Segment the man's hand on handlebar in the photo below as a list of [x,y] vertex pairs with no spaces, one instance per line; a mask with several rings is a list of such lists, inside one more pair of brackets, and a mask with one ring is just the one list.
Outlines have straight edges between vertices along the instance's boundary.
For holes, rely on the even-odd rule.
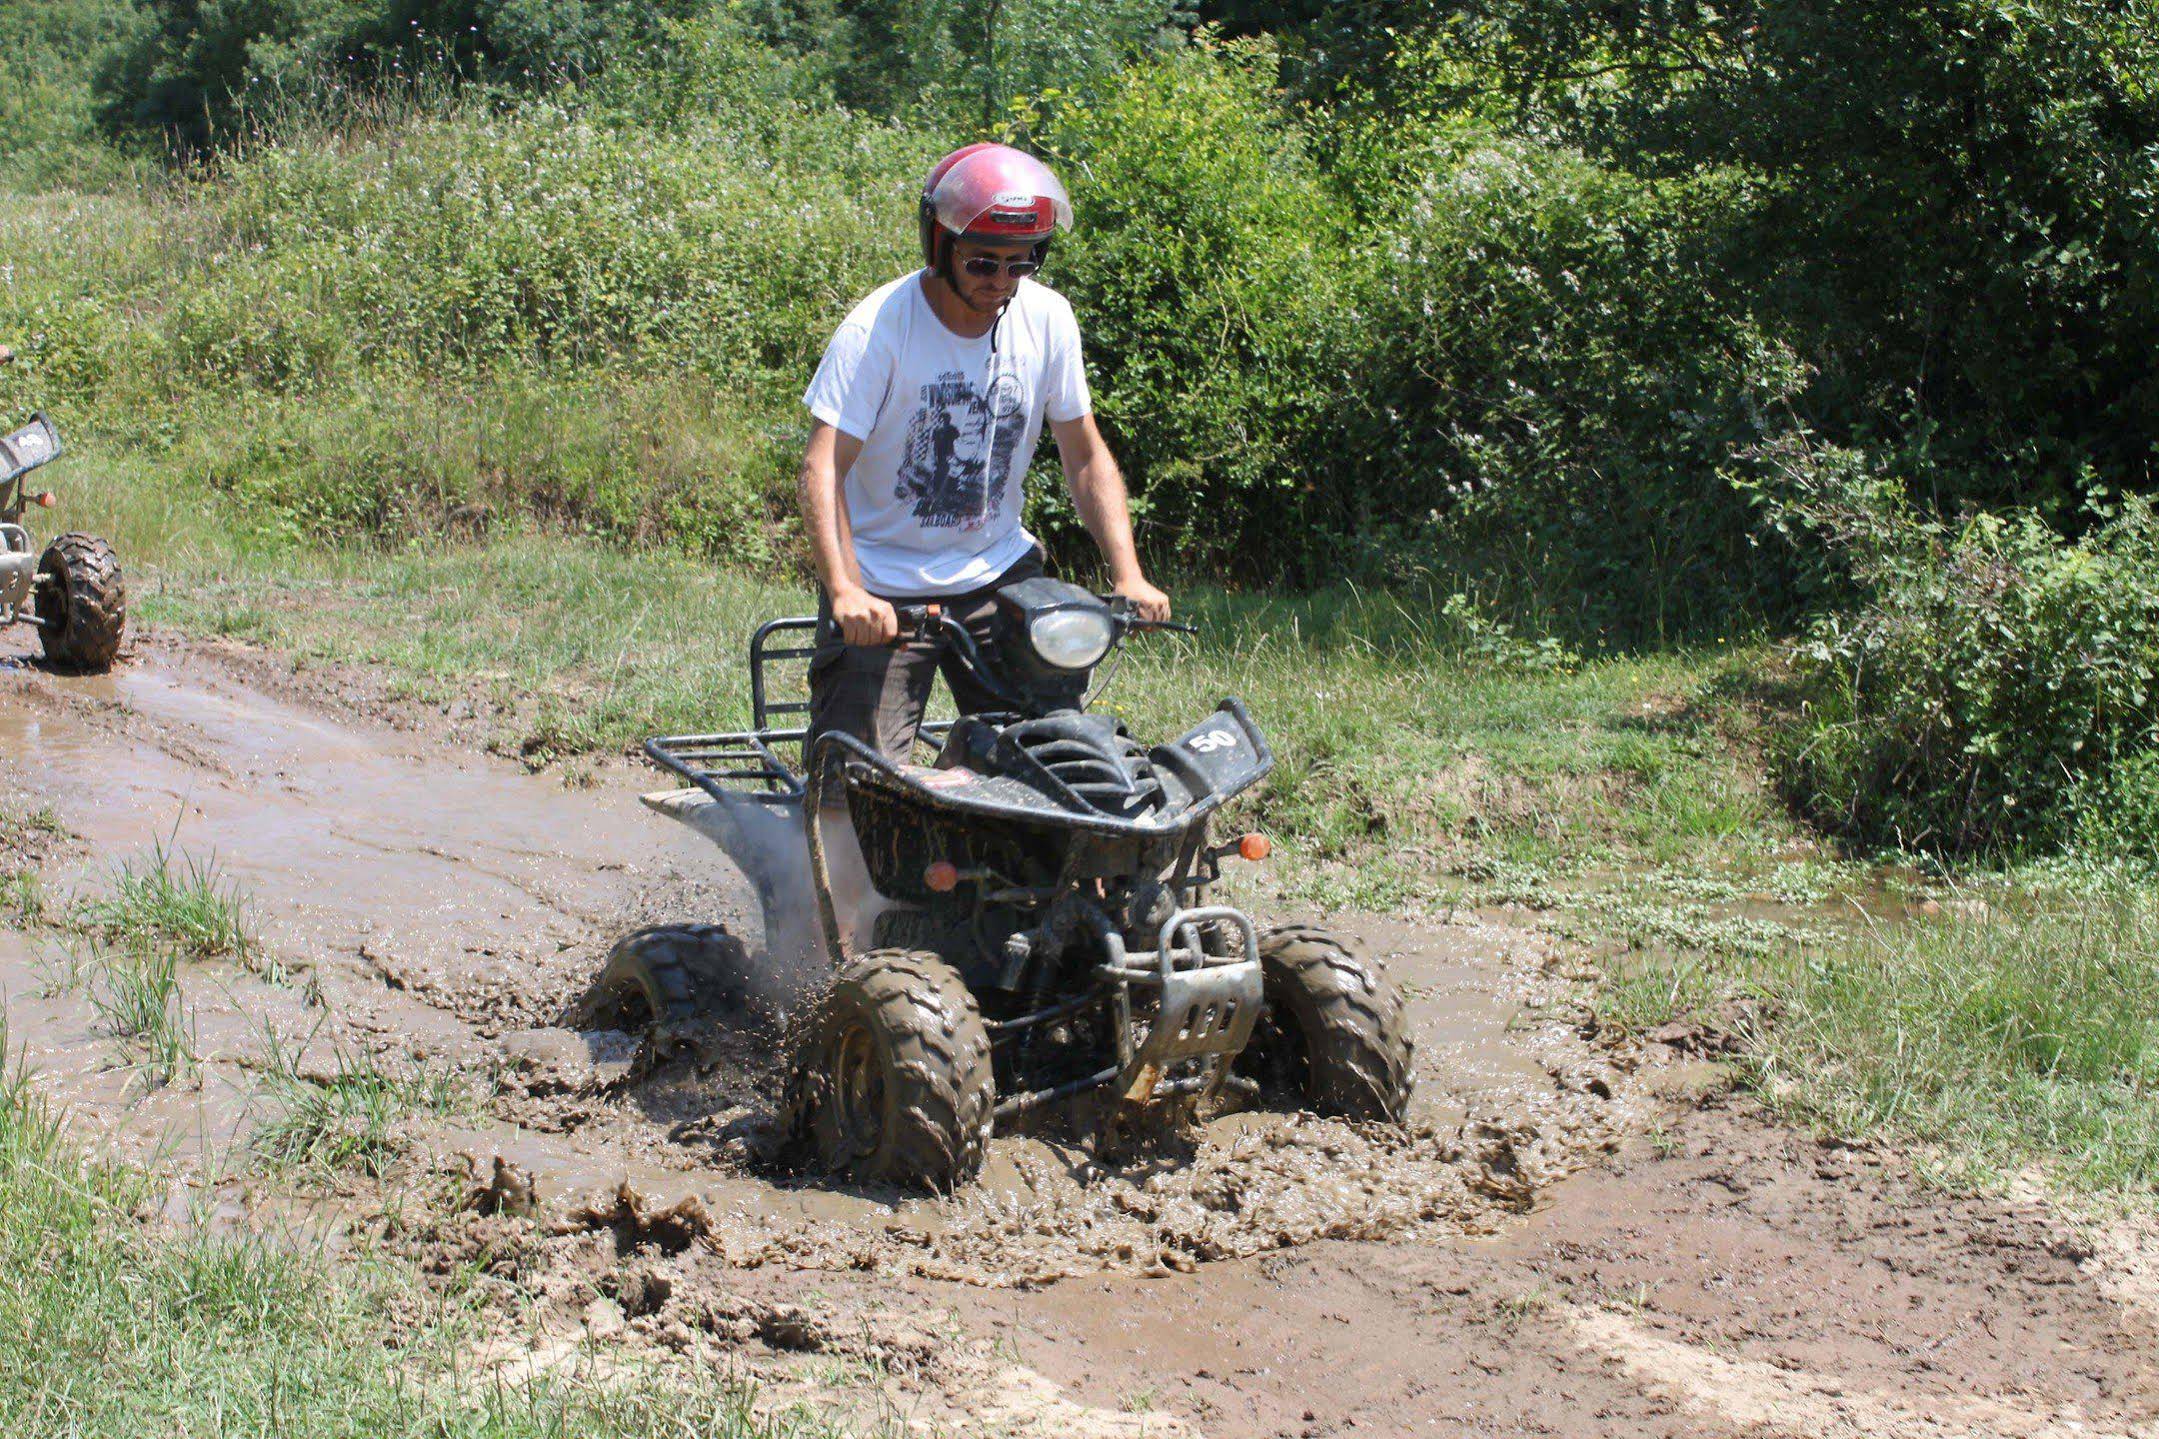
[[1156,622],[1166,621],[1170,617],[1171,608],[1168,596],[1141,576],[1135,575],[1114,585],[1113,592],[1129,601],[1134,615],[1143,621]]
[[832,594],[831,605],[832,616],[847,644],[857,646],[880,646],[892,643],[899,635],[899,619],[892,604],[856,586]]

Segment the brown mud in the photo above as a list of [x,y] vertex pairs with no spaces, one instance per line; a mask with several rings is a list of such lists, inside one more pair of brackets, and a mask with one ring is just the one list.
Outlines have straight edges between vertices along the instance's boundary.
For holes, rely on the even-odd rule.
[[[748,887],[709,841],[636,805],[650,772],[604,763],[578,783],[454,748],[430,714],[391,715],[368,676],[293,667],[261,652],[150,634],[110,677],[59,676],[0,651],[0,807],[21,814],[49,804],[67,831],[6,852],[10,866],[35,866],[56,911],[162,846],[243,892],[262,953],[183,967],[181,1009],[196,1063],[158,1085],[98,1006],[98,947],[66,923],[0,931],[7,1036],[85,1133],[169,1177],[171,1221],[271,1228],[302,1214],[334,1234],[384,1241],[436,1273],[477,1266],[500,1297],[506,1335],[536,1312],[568,1355],[595,1336],[752,1364],[780,1384],[859,1390],[865,1419],[957,1432],[1945,1433],[2153,1432],[2152,1321],[2096,1277],[2104,1256],[2036,1208],[1915,1196],[1888,1158],[1819,1151],[1739,1110],[1682,1108],[1657,1155],[1636,1140],[1673,1070],[1666,1052],[1598,1049],[1575,1022],[1576,961],[1540,931],[1502,923],[1340,919],[1386,962],[1410,996],[1420,1090],[1403,1132],[1255,1111],[1101,1153],[1080,1116],[996,1139],[981,1181],[942,1200],[837,1187],[772,1163],[766,1038],[705,1028],[638,1036],[558,1027],[617,936],[652,923],[758,924]],[[269,1164],[255,1140],[301,1084],[341,1084],[356,1072],[425,1078],[440,1102],[399,1119],[375,1177]],[[506,1341],[503,1365],[548,1363],[546,1345]]]

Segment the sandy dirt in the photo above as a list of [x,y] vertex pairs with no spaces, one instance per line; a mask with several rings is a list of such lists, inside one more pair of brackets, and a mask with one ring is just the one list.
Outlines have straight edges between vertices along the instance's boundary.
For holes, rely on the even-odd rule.
[[[302,1215],[335,1236],[386,1243],[435,1273],[477,1264],[501,1305],[505,1367],[571,1361],[595,1338],[757,1371],[777,1403],[798,1392],[936,1433],[2159,1434],[2159,1354],[2141,1236],[2097,1242],[2035,1200],[1951,1200],[1917,1190],[1893,1156],[1819,1147],[1718,1096],[1713,1076],[1670,1048],[1599,1049],[1574,1021],[1578,962],[1534,928],[1341,917],[1409,992],[1418,1051],[1419,1099],[1404,1132],[1257,1111],[1102,1154],[1068,1116],[995,1140],[983,1180],[947,1200],[837,1188],[774,1162],[766,1037],[711,1030],[626,1034],[559,1027],[616,937],[649,923],[720,923],[755,939],[749,889],[712,844],[634,803],[652,775],[624,761],[553,775],[459,748],[455,712],[399,712],[372,679],[153,633],[108,677],[52,676],[11,650],[0,666],[0,800],[19,813],[50,804],[67,833],[18,842],[7,863],[37,869],[55,904],[108,887],[113,867],[164,845],[244,891],[263,954],[188,966],[181,979],[197,1063],[179,1083],[151,1086],[96,1004],[98,959],[66,925],[0,932],[8,1036],[86,1135],[169,1177],[165,1222],[269,1227]],[[384,1177],[297,1172],[264,1163],[254,1138],[300,1083],[361,1066],[431,1078],[459,1103],[403,1122]]]

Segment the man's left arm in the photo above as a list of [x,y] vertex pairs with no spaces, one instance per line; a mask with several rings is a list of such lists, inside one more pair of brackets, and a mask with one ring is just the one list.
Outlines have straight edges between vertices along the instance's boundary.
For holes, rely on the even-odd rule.
[[1145,578],[1136,553],[1125,483],[1115,460],[1091,413],[1084,413],[1072,420],[1049,420],[1069,489],[1083,523],[1102,553],[1116,593],[1130,599],[1141,618],[1166,621],[1171,611],[1168,597]]

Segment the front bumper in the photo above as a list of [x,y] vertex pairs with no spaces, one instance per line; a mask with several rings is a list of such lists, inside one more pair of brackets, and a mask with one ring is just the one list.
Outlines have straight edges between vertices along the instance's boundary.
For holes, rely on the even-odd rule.
[[[1121,1071],[1117,1088],[1129,1101],[1146,1102],[1168,1069],[1184,1060],[1217,1060],[1215,1079],[1248,1043],[1260,1011],[1264,993],[1255,926],[1242,912],[1223,905],[1177,911],[1162,926],[1155,970],[1142,981],[1160,989],[1152,1026]],[[1242,941],[1241,956],[1212,956],[1201,941],[1203,926],[1234,927]]]

